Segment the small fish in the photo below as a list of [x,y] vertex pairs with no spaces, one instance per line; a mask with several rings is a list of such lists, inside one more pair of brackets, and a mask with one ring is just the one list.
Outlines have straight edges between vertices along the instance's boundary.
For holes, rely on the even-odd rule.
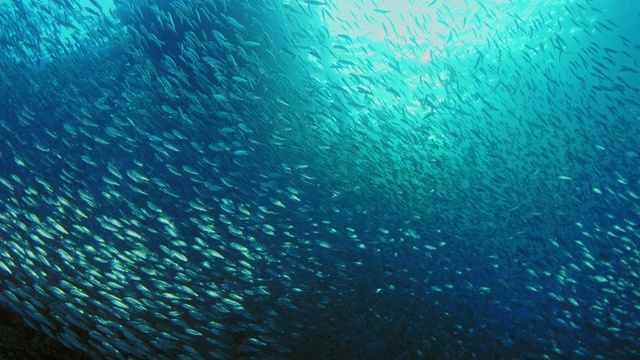
[[313,0],[303,0],[304,2],[305,3],[309,5],[320,6],[327,6],[329,5],[325,2]]

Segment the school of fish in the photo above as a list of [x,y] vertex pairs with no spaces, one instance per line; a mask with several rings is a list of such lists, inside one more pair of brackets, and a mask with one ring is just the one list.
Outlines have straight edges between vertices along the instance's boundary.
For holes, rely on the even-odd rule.
[[475,359],[640,358],[640,39],[630,24],[640,22],[640,7],[632,3],[591,0],[533,1],[445,0],[135,0],[2,0],[0,12],[0,303],[19,313],[32,328],[97,359]]

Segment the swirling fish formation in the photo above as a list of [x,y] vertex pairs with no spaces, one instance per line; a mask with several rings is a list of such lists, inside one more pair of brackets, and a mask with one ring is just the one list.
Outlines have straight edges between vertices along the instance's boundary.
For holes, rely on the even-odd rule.
[[639,215],[640,42],[634,29],[640,18],[638,5],[610,4],[600,0],[552,1],[467,1],[151,0],[105,2],[72,0],[11,0],[0,7],[0,303],[18,313],[34,330],[95,358],[186,359],[321,359],[631,358],[640,356]]

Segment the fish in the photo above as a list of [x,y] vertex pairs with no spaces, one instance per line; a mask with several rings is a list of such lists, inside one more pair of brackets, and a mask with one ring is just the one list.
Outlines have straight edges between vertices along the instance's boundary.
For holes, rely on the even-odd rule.
[[304,3],[309,5],[320,6],[328,6],[328,3],[322,1],[310,0],[303,0]]
[[116,1],[110,6],[73,0],[55,0],[51,6],[12,0],[0,8],[0,64],[0,304],[42,338],[95,358],[207,359],[257,358],[554,358],[572,355],[587,358],[638,358],[637,252],[639,201],[636,128],[639,113],[636,36],[622,24],[637,17],[633,11],[602,11],[594,1],[561,4],[417,1],[385,2],[289,1],[232,2],[220,0]]

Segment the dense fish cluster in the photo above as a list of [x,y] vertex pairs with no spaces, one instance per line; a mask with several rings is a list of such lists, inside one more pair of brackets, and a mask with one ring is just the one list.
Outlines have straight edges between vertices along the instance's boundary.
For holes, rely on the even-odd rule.
[[0,18],[0,302],[20,314],[31,327],[96,358],[196,359],[285,358],[415,359],[530,358],[631,358],[640,356],[640,158],[640,40],[634,29],[640,18],[637,4],[599,0],[526,1],[362,0],[120,0],[110,3],[94,0],[3,0]]

